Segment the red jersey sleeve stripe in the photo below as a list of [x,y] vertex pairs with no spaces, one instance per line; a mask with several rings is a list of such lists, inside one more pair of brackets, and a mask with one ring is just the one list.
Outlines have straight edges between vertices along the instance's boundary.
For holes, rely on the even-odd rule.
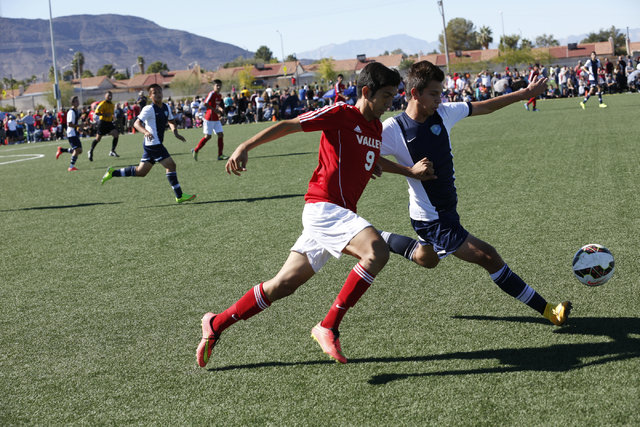
[[319,110],[310,111],[299,116],[300,122],[311,120],[320,116],[331,110],[346,104],[343,102],[339,102],[329,106],[325,107]]

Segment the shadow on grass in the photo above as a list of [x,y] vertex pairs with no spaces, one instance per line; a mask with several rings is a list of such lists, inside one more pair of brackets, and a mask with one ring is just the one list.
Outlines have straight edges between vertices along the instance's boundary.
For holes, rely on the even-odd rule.
[[285,195],[271,196],[251,198],[239,199],[216,200],[199,202],[199,201],[190,202],[191,205],[206,204],[228,203],[239,202],[247,202],[249,203],[259,201],[270,200],[287,199],[291,198],[304,197],[304,194],[292,194],[290,195]]
[[277,154],[273,155],[255,156],[250,157],[254,159],[260,158],[281,157],[295,156],[312,154],[316,155],[319,153],[316,151],[314,152],[309,152],[291,153]]
[[[571,318],[564,326],[555,331],[560,334],[588,335],[603,337],[609,337],[612,341],[594,343],[562,344],[543,347],[511,348],[463,352],[404,358],[350,360],[349,363],[359,363],[375,361],[384,362],[424,361],[475,360],[498,360],[501,366],[490,368],[438,371],[422,373],[402,374],[391,373],[375,375],[368,382],[372,385],[383,385],[393,381],[419,377],[469,375],[532,371],[555,372],[566,372],[590,366],[600,365],[616,361],[621,361],[640,357],[640,318]],[[486,321],[502,321],[526,323],[548,323],[543,318],[530,318],[472,316],[456,316],[455,319]]]
[[71,205],[49,206],[36,207],[24,208],[20,209],[0,210],[0,212],[8,212],[21,211],[38,210],[61,209],[71,208],[86,207],[90,206],[107,205],[120,204],[124,202],[97,202],[95,203],[86,203]]
[[[616,361],[621,361],[640,357],[640,319],[634,318],[571,318],[569,322],[554,333],[609,337],[612,341],[595,343],[561,344],[543,347],[509,348],[419,356],[349,359],[348,364],[379,363],[426,362],[458,360],[498,360],[501,366],[486,368],[437,371],[422,373],[389,373],[375,375],[367,382],[372,385],[384,385],[393,381],[419,377],[468,375],[531,371],[554,372],[564,372]],[[304,362],[267,362],[254,364],[236,365],[207,369],[211,372],[220,372],[241,369],[252,369],[270,367],[305,366],[336,364],[331,360],[316,360]],[[453,319],[548,324],[546,319],[527,317],[457,316]]]

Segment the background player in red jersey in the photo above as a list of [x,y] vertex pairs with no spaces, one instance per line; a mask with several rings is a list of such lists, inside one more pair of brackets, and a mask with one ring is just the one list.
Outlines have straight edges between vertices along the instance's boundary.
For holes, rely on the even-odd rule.
[[312,176],[305,199],[306,203],[303,213],[303,233],[292,248],[288,258],[276,277],[255,286],[234,304],[220,314],[206,313],[202,320],[203,336],[197,350],[197,362],[202,367],[206,366],[213,348],[224,330],[241,319],[246,320],[270,306],[274,302],[291,294],[314,275],[332,255],[338,259],[343,252],[360,260],[352,270],[325,319],[312,329],[312,336],[328,355],[340,363],[348,362],[340,347],[338,327],[347,310],[355,305],[387,262],[390,253],[384,240],[368,222],[356,214],[356,205],[378,162],[384,171],[401,174],[423,180],[433,178],[429,162],[423,159],[410,168],[379,158],[381,142],[382,125],[379,118],[391,105],[400,80],[399,74],[378,63],[371,63],[362,70],[358,80],[358,101],[354,107],[341,102],[273,125],[239,146],[226,164],[226,171],[237,175],[246,170],[248,151],[262,144],[296,132],[322,131],[319,153],[319,164]]
[[343,82],[343,76],[344,75],[340,74],[337,77],[337,81],[334,88],[335,90],[335,97],[334,102],[346,101],[347,99],[345,95],[344,96],[345,86],[342,82]]
[[[529,76],[529,83],[533,82],[533,81],[539,77],[539,65],[535,64]],[[533,111],[538,112],[536,111],[540,111],[536,108],[536,96],[532,97],[532,99],[531,97],[525,105],[525,109],[529,110],[529,104],[533,104]]]
[[223,83],[217,79],[213,81],[213,91],[210,92],[202,103],[206,108],[203,126],[203,132],[205,136],[201,139],[198,145],[192,150],[192,154],[195,160],[198,160],[198,152],[207,142],[211,137],[212,133],[216,134],[218,138],[218,160],[225,160],[229,157],[223,155],[223,149],[224,145],[223,140],[223,130],[218,113],[224,117],[224,110],[221,105],[222,99],[220,92]]

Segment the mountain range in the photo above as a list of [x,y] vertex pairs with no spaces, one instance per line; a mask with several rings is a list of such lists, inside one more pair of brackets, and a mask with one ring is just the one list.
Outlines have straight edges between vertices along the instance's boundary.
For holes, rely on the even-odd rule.
[[[132,69],[139,55],[143,57],[147,66],[156,61],[165,62],[171,71],[185,69],[197,62],[203,69],[217,69],[218,65],[232,60],[240,56],[253,57],[253,53],[239,47],[182,31],[163,28],[148,20],[139,17],[110,14],[102,15],[78,15],[54,18],[53,25],[56,53],[56,58],[59,69],[67,70],[75,52],[82,52],[85,58],[84,69],[89,69],[94,73],[105,64],[112,64],[116,69],[123,71],[128,68],[131,73],[140,71]],[[44,73],[47,77],[52,63],[52,54],[49,21],[40,19],[22,19],[0,18],[0,55],[3,59],[0,63],[0,77],[12,77],[18,80],[35,75],[40,78]]]
[[[344,43],[326,45],[312,50],[301,52],[296,55],[300,58],[307,58],[316,60],[326,57],[332,57],[337,60],[354,58],[359,54],[365,54],[370,57],[381,55],[386,51],[390,52],[399,48],[405,53],[409,55],[420,53],[427,54],[435,50],[439,50],[439,41],[430,42],[402,34],[377,39],[351,40]],[[571,35],[558,41],[561,46],[570,43],[577,43],[586,38],[588,33],[577,35]],[[629,35],[632,41],[640,41],[640,29],[629,29]],[[498,43],[490,43],[489,48],[494,49],[498,49]],[[500,36],[494,36],[498,41]],[[594,29],[594,33],[600,29]]]

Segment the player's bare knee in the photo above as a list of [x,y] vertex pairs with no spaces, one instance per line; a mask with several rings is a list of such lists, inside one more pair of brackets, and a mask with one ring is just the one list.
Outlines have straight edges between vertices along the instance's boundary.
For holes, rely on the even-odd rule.
[[145,177],[147,175],[148,171],[146,169],[142,169],[138,167],[136,169],[136,176],[139,177]]

